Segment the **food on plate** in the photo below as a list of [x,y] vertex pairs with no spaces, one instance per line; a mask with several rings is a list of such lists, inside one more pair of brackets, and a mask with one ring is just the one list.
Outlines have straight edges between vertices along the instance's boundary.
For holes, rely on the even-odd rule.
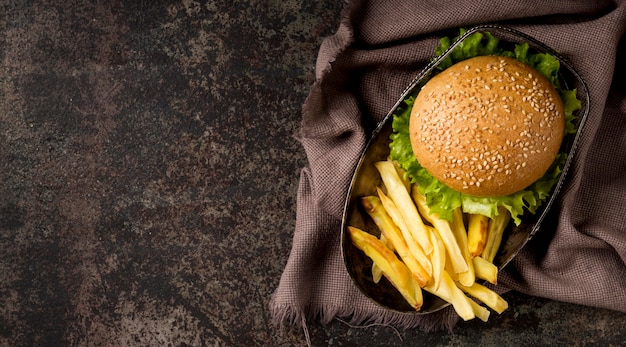
[[[414,309],[419,310],[422,305],[422,289],[450,303],[462,319],[488,319],[489,311],[480,302],[499,314],[509,306],[495,291],[478,282],[497,284],[498,266],[494,262],[508,225],[512,223],[519,225],[525,213],[535,213],[548,197],[559,177],[567,156],[560,150],[564,136],[575,133],[574,112],[582,106],[575,89],[568,90],[559,78],[559,60],[550,54],[530,51],[528,44],[506,45],[487,32],[476,32],[468,36],[443,58],[436,61],[438,65],[425,82],[408,95],[394,113],[388,159],[373,164],[381,179],[376,195],[360,197],[361,206],[379,229],[371,234],[353,226],[347,227],[352,243],[372,259],[372,281],[376,283],[386,277]],[[456,39],[443,38],[435,53],[442,54]]]
[[[406,186],[402,184],[401,171],[390,161],[381,161],[374,164],[380,172],[386,194],[381,188],[377,189],[377,196],[365,196],[360,199],[362,207],[372,219],[380,231],[379,238],[361,229],[351,226],[347,227],[352,243],[372,260],[372,281],[379,282],[378,272],[391,283],[412,307],[419,311],[423,303],[423,290],[439,297],[451,304],[458,315],[465,320],[476,318],[486,321],[489,316],[488,310],[474,302],[465,292],[479,300],[489,300],[484,304],[502,309],[504,300],[489,288],[477,285],[475,278],[481,278],[495,284],[497,276],[497,267],[483,259],[477,262],[477,273],[467,246],[465,226],[462,213],[457,214],[457,219],[451,223],[440,219],[435,214],[430,214],[419,195],[405,199],[411,193],[418,194],[414,185]],[[418,219],[424,229],[424,233],[414,234],[409,230],[405,216],[411,213],[410,219]],[[448,249],[455,249],[460,255],[461,267],[454,265]],[[428,238],[431,252],[427,254],[416,240],[422,237]],[[449,234],[450,240],[444,242],[444,234]],[[388,186],[397,191],[390,195]],[[417,215],[411,215],[415,209]]]

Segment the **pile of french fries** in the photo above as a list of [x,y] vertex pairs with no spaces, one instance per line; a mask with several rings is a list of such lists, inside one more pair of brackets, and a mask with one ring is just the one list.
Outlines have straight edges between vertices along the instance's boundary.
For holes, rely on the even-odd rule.
[[450,303],[458,315],[466,321],[477,317],[483,321],[487,321],[491,312],[477,302],[481,302],[499,314],[508,308],[508,303],[495,292],[476,281],[483,280],[493,284],[497,283],[498,267],[492,263],[501,243],[504,230],[510,219],[510,215],[506,209],[502,209],[495,218],[491,219],[482,215],[464,214],[460,208],[454,211],[452,221],[443,220],[429,210],[425,198],[416,187],[406,180],[403,172],[393,161],[381,161],[374,164],[382,179],[383,186],[377,188],[377,195],[361,197],[360,202],[381,232],[379,237],[352,226],[347,228],[354,245],[372,259],[372,276],[376,284],[384,275],[411,306],[419,311],[423,303],[423,289]]

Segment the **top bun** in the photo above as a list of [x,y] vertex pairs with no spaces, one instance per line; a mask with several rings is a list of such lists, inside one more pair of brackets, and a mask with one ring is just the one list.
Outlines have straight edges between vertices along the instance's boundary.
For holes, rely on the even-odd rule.
[[565,120],[563,104],[558,93],[549,81],[535,69],[512,58],[493,56],[479,56],[459,62],[433,77],[421,90],[416,98],[410,117],[410,135],[412,148],[419,163],[437,179],[454,190],[471,195],[484,197],[509,195],[527,187],[543,176],[554,160],[559,150],[564,134]]

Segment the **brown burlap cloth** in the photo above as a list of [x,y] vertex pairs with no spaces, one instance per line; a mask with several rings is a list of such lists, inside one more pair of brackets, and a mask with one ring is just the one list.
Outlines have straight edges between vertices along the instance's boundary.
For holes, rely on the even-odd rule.
[[308,318],[327,323],[336,317],[355,325],[378,323],[404,328],[419,327],[425,330],[451,328],[458,319],[450,308],[430,315],[398,314],[381,308],[371,302],[354,286],[343,265],[340,248],[340,228],[346,192],[357,161],[371,132],[397,100],[404,88],[433,55],[438,40],[445,30],[485,23],[497,23],[515,28],[533,36],[559,51],[568,59],[587,82],[591,97],[590,114],[566,185],[546,224],[499,276],[499,291],[513,290],[545,298],[626,312],[626,68],[626,1],[554,1],[532,0],[504,1],[469,0],[395,0],[363,1],[353,0],[346,3],[340,24],[335,34],[325,39],[321,45],[316,66],[316,80],[304,105],[302,127],[298,137],[305,149],[310,165],[301,171],[295,231],[292,249],[278,287],[271,299],[270,308],[276,324],[304,324]]

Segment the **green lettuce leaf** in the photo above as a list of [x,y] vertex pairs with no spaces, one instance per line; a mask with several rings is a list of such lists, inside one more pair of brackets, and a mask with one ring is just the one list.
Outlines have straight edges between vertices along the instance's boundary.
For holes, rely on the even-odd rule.
[[[469,58],[481,55],[493,55],[501,53],[498,47],[499,40],[488,32],[483,33],[477,32],[470,35],[462,42],[438,65],[437,69],[441,71],[446,69],[451,66],[456,62]],[[466,32],[466,30],[461,28],[459,36],[453,40],[447,37],[440,39],[439,45],[434,52],[438,56],[450,47],[453,42]]]
[[[543,177],[525,189],[506,196],[492,197],[477,197],[461,193],[450,188],[435,178],[419,164],[412,150],[409,133],[409,124],[410,114],[415,98],[415,94],[406,98],[393,116],[390,149],[390,158],[399,163],[412,183],[417,184],[420,191],[426,197],[426,201],[432,212],[447,220],[451,220],[454,209],[461,207],[464,212],[481,214],[493,218],[498,214],[498,206],[504,206],[511,214],[512,219],[518,226],[525,211],[535,213],[548,197],[553,187],[557,182],[567,157],[566,153],[559,153],[549,169]],[[565,90],[561,88],[558,77],[560,66],[558,59],[548,54],[538,53],[530,54],[528,44],[516,45],[512,51],[500,49],[498,39],[487,32],[472,34],[459,45],[454,50],[438,67],[439,72],[462,60],[481,55],[497,55],[513,57],[533,67],[549,79],[558,91],[564,103],[566,122],[566,134],[575,132],[574,112],[582,106],[576,95],[576,90]],[[449,48],[458,37],[452,40],[445,36],[440,41],[435,53],[439,55]],[[462,28],[459,37],[465,33]]]
[[574,124],[575,117],[574,112],[581,108],[581,100],[578,99],[576,95],[577,91],[575,90],[577,89],[569,90],[558,89],[559,93],[564,105],[564,110],[566,121],[565,134],[572,134],[576,132]]

